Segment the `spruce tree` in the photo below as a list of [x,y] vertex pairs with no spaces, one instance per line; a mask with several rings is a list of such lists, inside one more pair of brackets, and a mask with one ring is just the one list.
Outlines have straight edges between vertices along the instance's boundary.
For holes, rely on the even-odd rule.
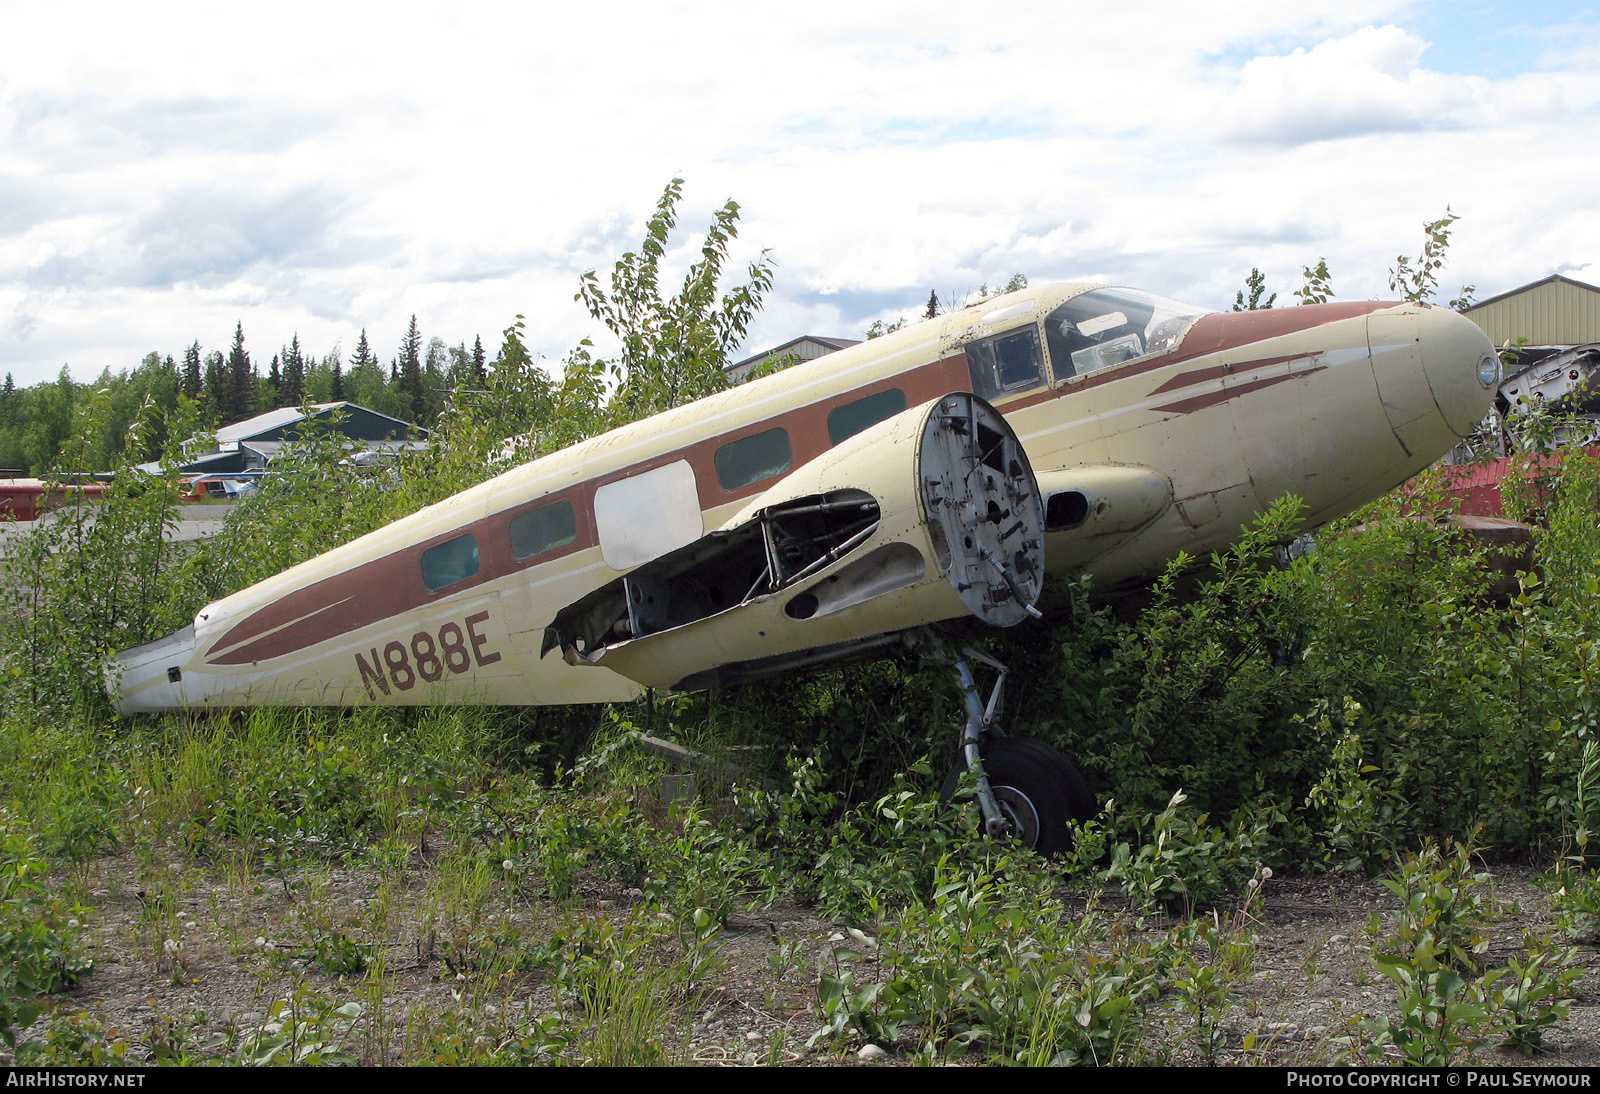
[[341,362],[335,356],[332,366],[330,399],[334,402],[340,402],[345,400],[343,373]]
[[383,370],[370,346],[365,329],[363,328],[356,348],[342,382],[342,398],[377,410],[384,401],[381,397],[387,390]]
[[354,357],[351,362],[353,370],[369,365],[375,365],[379,362],[370,349],[366,331],[364,327],[361,331]]
[[227,398],[227,381],[224,359],[220,351],[213,351],[205,356],[204,369],[204,393],[207,404],[205,418],[210,424],[215,425],[220,421]]
[[200,345],[196,340],[185,352],[182,376],[182,389],[184,394],[191,399],[198,398],[203,390],[202,384]]
[[420,423],[425,416],[426,405],[422,373],[422,343],[416,317],[413,313],[408,331],[402,344],[399,360],[399,390],[410,421]]
[[282,398],[283,385],[280,364],[280,355],[274,355],[270,363],[268,377],[268,385],[271,391],[272,406],[276,408],[285,405]]
[[481,336],[475,336],[475,343],[471,359],[477,384],[480,389],[487,387],[486,356],[481,340]]
[[290,346],[285,350],[282,375],[282,388],[280,396],[280,405],[295,407],[300,406],[305,396],[305,377],[306,367],[304,355],[298,341],[297,331],[293,336]]
[[255,400],[255,371],[249,355],[245,350],[242,321],[237,324],[235,338],[227,358],[226,373],[227,401],[222,411],[221,424],[229,424],[249,417],[253,412]]

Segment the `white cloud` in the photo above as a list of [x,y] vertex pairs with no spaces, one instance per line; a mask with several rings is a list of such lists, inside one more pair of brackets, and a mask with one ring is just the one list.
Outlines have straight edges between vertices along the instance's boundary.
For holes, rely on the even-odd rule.
[[1346,37],[1327,40],[1309,49],[1297,48],[1287,55],[1256,57],[1242,66],[1231,90],[1214,105],[1218,135],[1228,139],[1290,145],[1386,132],[1454,128],[1467,123],[1474,112],[1483,81],[1438,75],[1419,67],[1426,43],[1399,27],[1362,27]]
[[[1548,55],[1540,69],[1501,80],[1436,72],[1401,0],[1364,0],[1323,10],[1265,0],[1236,4],[1161,2],[1109,10],[1040,2],[953,6],[819,0],[779,27],[732,3],[396,10],[295,2],[247,14],[214,5],[96,8],[92,18],[58,5],[12,6],[0,62],[0,367],[34,383],[69,360],[80,377],[200,341],[220,346],[241,319],[252,343],[275,346],[296,331],[318,354],[366,329],[385,360],[414,312],[426,334],[494,346],[515,313],[528,315],[530,343],[555,357],[595,327],[572,298],[578,273],[629,248],[667,178],[689,180],[680,220],[687,241],[729,195],[745,207],[739,262],[768,247],[779,262],[778,284],[748,348],[806,331],[854,336],[871,321],[1025,271],[1035,279],[1092,274],[1224,306],[1253,264],[1286,296],[1303,264],[1327,255],[1342,296],[1383,292],[1384,268],[1448,202],[1463,214],[1449,272],[1493,292],[1567,264],[1600,264],[1593,189],[1600,80],[1587,62]],[[671,258],[678,269],[694,259],[692,241]]]

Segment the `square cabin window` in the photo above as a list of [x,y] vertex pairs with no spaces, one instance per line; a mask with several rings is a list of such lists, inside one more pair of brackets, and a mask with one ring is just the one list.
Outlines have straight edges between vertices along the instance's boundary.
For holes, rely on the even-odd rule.
[[570,502],[564,500],[523,513],[512,519],[509,526],[510,543],[514,557],[524,560],[571,543],[576,539],[576,526],[574,509]]
[[1044,379],[1037,332],[1032,326],[969,344],[966,351],[974,392],[986,399],[993,400],[1005,395],[1042,386]]
[[878,423],[907,410],[907,403],[905,393],[898,389],[889,389],[837,407],[828,413],[827,423],[831,444],[836,445]]
[[715,452],[714,462],[719,483],[725,491],[734,491],[752,483],[784,473],[792,466],[792,450],[787,432],[782,428],[776,428],[725,444]]
[[479,554],[475,536],[470,533],[437,545],[423,552],[420,560],[425,587],[432,592],[475,576],[479,569]]

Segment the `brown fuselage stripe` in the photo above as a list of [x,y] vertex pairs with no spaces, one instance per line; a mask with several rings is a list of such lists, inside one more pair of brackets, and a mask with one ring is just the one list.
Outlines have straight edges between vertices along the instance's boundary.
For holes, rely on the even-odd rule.
[[1245,394],[1291,380],[1302,378],[1324,370],[1327,366],[1317,366],[1312,368],[1289,374],[1275,376],[1226,387],[1218,391],[1151,408],[1155,412],[1173,412],[1186,414],[1231,400]]
[[1216,380],[1237,372],[1243,372],[1272,365],[1310,359],[1320,356],[1323,350],[1257,359],[1230,364],[1205,367],[1176,375],[1160,386],[1152,390],[1150,394],[1158,394]]
[[[680,449],[658,454],[620,471],[468,523],[450,531],[291,592],[245,617],[210,647],[207,664],[240,665],[283,656],[469,590],[516,571],[555,560],[598,543],[592,516],[594,491],[601,486],[685,459],[695,473],[702,511],[759,494],[771,485],[770,478],[727,492],[718,485],[714,463],[715,451],[730,442],[779,426],[789,430],[795,466],[808,462],[829,448],[827,414],[836,407],[895,387],[905,392],[908,405],[918,405],[953,390],[966,390],[970,385],[963,352],[852,391]],[[576,540],[560,548],[522,560],[514,559],[509,548],[509,524],[518,515],[561,500],[571,501],[577,520]],[[470,533],[477,538],[480,562],[476,575],[429,593],[422,580],[420,555],[432,547]],[[344,602],[337,611],[321,610],[336,601]]]
[[[702,511],[756,495],[771,486],[770,478],[727,492],[718,485],[714,463],[715,451],[728,443],[780,426],[789,431],[796,467],[828,450],[827,414],[836,407],[898,387],[912,407],[954,390],[972,390],[964,350],[844,393],[681,448],[650,456],[631,466],[483,518],[291,592],[243,618],[208,648],[206,662],[217,665],[239,665],[284,656],[472,589],[499,578],[597,545],[592,513],[596,488],[680,460],[687,460],[695,473]],[[1394,306],[1384,302],[1362,302],[1207,315],[1196,321],[1174,353],[1105,370],[1002,403],[1001,411],[1008,412],[1192,359]],[[573,543],[520,561],[510,553],[509,524],[518,515],[560,500],[571,502],[578,522]],[[468,533],[476,535],[481,559],[477,575],[430,593],[422,581],[420,557],[428,549]],[[1185,413],[1291,377],[1284,376],[1160,407]],[[1215,380],[1222,366],[1208,366],[1175,379],[1156,391]],[[1234,371],[1295,358],[1265,358],[1232,366]],[[338,609],[322,610],[339,601]]]

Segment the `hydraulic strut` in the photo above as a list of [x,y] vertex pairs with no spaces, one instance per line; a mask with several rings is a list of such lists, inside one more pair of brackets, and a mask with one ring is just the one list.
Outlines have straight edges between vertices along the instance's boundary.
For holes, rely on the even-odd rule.
[[[954,654],[942,638],[924,627],[918,633],[926,647],[923,652],[924,657],[951,666],[957,677],[967,715],[962,732],[960,748],[968,770],[974,777],[977,797],[986,835],[994,839],[1003,839],[1011,834],[1011,824],[996,799],[982,763],[980,743],[983,737],[997,738],[1006,736],[1000,724],[1005,683],[1009,670],[1002,662],[975,647],[967,646]],[[969,659],[994,668],[998,674],[987,701],[983,700],[969,664]]]

